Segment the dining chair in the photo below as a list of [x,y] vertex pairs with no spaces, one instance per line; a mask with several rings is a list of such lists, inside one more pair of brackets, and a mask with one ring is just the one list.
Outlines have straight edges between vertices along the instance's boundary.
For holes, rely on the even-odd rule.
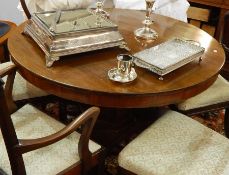
[[197,26],[198,28],[202,28],[204,23],[210,22],[209,21],[211,10],[207,8],[201,8],[193,6],[190,6],[188,9],[187,14],[188,22],[192,24],[193,25]]
[[[5,74],[3,77],[1,77],[6,84],[5,85],[6,95],[11,97],[6,101],[11,101],[9,105],[11,106],[15,106],[12,108],[16,109],[15,101],[26,101],[30,100],[35,99],[38,97],[43,97],[48,95],[48,93],[36,87],[27,81],[17,72],[15,73],[17,74],[9,76]],[[9,61],[0,64],[0,70],[3,70],[13,64],[11,61]],[[14,81],[14,83],[11,82]]]
[[202,114],[209,112],[217,111],[225,109],[224,122],[224,126],[225,134],[229,139],[229,82],[226,80],[220,75],[219,75],[215,82],[206,90],[201,93],[182,102],[178,104],[169,106],[173,109],[186,115],[191,116],[195,115]]
[[[201,114],[212,111],[217,111],[223,109],[225,109],[224,122],[225,135],[229,138],[229,82],[220,75],[219,75],[217,79],[213,85],[203,92],[178,104],[174,105],[171,105],[171,108],[180,112],[187,115],[191,116],[197,114]],[[226,61],[224,66],[222,70],[222,73],[225,77],[228,68],[229,50],[229,36],[227,30],[228,32],[229,22],[229,10],[225,15],[225,17],[221,41],[223,47],[225,52],[226,57]]]
[[123,149],[119,154],[118,158],[119,168],[119,175],[123,174],[130,175],[134,174],[143,175],[225,175],[229,174],[229,140],[222,135],[203,125],[189,117],[175,111],[168,110],[158,119],[127,145]]
[[221,39],[221,43],[224,49],[226,57],[225,63],[221,71],[222,76],[228,80],[229,82],[229,31],[228,33],[229,25],[229,11],[227,11],[224,16],[224,22],[222,34]]
[[[21,101],[31,99],[38,97],[41,97],[49,95],[44,91],[34,86],[30,83],[20,76],[20,74],[16,73],[16,74],[13,87],[13,97],[14,101]],[[6,32],[6,36],[2,36],[4,40],[2,40],[0,39],[2,42],[0,43],[0,47],[4,47],[3,58],[5,58],[1,60],[0,69],[4,69],[5,65],[6,67],[9,61],[10,61],[10,57],[7,45],[8,36],[11,34],[7,33]],[[10,27],[10,31],[8,32],[13,32],[13,28],[16,28],[16,24],[15,24],[11,22],[7,22],[7,23]],[[6,83],[7,79],[7,76],[6,75],[3,79]]]
[[213,12],[211,8],[204,7],[200,7],[190,6],[187,12],[188,22],[193,25],[199,28],[200,28],[205,31],[209,34],[214,37],[214,36],[216,33],[216,26],[215,26],[211,24],[212,18],[212,12]]
[[[103,174],[102,169],[104,157],[104,148],[91,140],[89,138],[100,111],[98,107],[92,107],[87,110],[78,117],[67,126],[48,116],[31,105],[27,104],[14,113],[10,116],[6,99],[10,98],[5,92],[3,80],[0,78],[0,125],[1,129],[0,136],[0,172],[2,171],[6,174],[21,175],[30,174],[34,175],[69,174],[86,174],[92,171],[92,174],[96,174],[97,169],[99,174]],[[11,64],[4,69],[0,69],[0,77],[8,74],[8,76],[15,75],[16,69],[15,65]],[[74,131],[80,127],[81,134]]]

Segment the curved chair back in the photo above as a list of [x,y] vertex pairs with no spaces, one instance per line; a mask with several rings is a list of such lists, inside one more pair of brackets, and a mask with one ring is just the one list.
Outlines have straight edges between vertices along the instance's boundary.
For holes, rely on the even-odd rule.
[[[62,127],[63,124],[61,124],[61,128],[59,128],[60,125],[58,121],[52,119],[53,124],[50,124],[51,130],[47,130],[49,131],[53,130],[54,126],[58,126],[58,130],[55,130],[55,133],[47,133],[50,135],[43,137],[31,139],[19,139],[16,133],[18,124],[15,126],[12,118],[15,118],[15,115],[19,115],[22,117],[23,121],[23,125],[18,128],[27,127],[31,127],[32,131],[31,121],[28,115],[34,114],[31,110],[27,111],[23,110],[19,112],[15,112],[13,117],[11,116],[9,111],[7,102],[7,98],[9,98],[5,92],[4,83],[1,77],[5,75],[16,71],[15,65],[10,65],[3,70],[0,70],[0,130],[1,128],[0,137],[0,141],[2,137],[5,142],[0,142],[1,144],[5,143],[6,150],[7,152],[11,167],[12,175],[25,175],[26,173],[23,154],[32,151],[55,143],[65,138],[75,131],[77,128],[82,127],[82,133],[76,143],[71,143],[74,145],[78,145],[78,149],[79,161],[75,164],[71,166],[64,170],[64,174],[68,174],[69,172],[77,174],[86,174],[92,167],[100,165],[103,163],[103,152],[101,147],[95,150],[97,151],[93,153],[89,150],[89,139],[98,116],[100,110],[96,107],[92,107],[79,116],[68,125]],[[38,117],[43,118],[47,121],[51,121],[49,116],[41,112],[40,112]],[[36,132],[43,132],[45,126],[43,124],[38,122],[37,124],[41,124],[34,127],[42,129]],[[53,159],[53,164],[55,164],[56,159]],[[4,168],[5,165],[0,164],[0,169],[2,165]],[[22,115],[26,116],[25,120]],[[25,132],[24,130],[18,133]],[[29,135],[32,136],[32,133]],[[1,150],[4,151],[5,149]],[[51,149],[48,150],[51,151]],[[62,159],[62,157],[59,158]]]
[[24,12],[26,15],[29,20],[31,17],[31,13],[30,13],[26,3],[25,0],[20,0],[20,2],[24,11]]

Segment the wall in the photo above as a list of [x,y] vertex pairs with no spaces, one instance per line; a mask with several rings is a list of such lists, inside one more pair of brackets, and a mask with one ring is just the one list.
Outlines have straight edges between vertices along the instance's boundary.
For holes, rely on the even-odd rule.
[[19,0],[0,0],[0,20],[6,20],[14,22],[14,23],[19,24],[23,21],[23,17],[21,12],[17,9],[17,7]]

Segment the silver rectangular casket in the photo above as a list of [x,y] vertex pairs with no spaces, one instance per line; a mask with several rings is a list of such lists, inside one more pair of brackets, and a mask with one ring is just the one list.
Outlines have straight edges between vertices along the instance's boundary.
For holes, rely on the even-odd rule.
[[51,67],[55,61],[59,60],[60,56],[68,55],[101,49],[106,48],[118,46],[122,48],[128,49],[124,40],[118,30],[118,26],[114,24],[107,18],[98,14],[94,13],[94,11],[90,9],[79,9],[75,10],[69,10],[59,11],[61,10],[54,11],[35,13],[32,16],[31,20],[27,23],[23,32],[32,37],[34,41],[38,44],[45,53],[46,57],[46,66]]

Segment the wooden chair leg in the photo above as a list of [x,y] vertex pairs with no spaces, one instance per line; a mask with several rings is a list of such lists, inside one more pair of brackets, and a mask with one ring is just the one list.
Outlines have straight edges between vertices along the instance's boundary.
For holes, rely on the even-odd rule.
[[60,109],[59,113],[59,117],[60,121],[64,122],[65,124],[67,121],[67,100],[61,99],[59,101],[59,111]]
[[3,44],[3,48],[4,52],[3,50],[4,54],[4,62],[10,61],[9,51],[8,50],[7,43],[5,43]]
[[229,107],[228,107],[226,108],[225,109],[224,123],[224,128],[226,137],[229,138]]
[[98,166],[97,167],[97,175],[105,175],[105,158],[107,154],[107,152],[105,148],[104,147],[103,153],[101,155]]
[[121,175],[136,175],[136,174],[122,168],[123,167],[118,167],[118,173],[116,174]]

